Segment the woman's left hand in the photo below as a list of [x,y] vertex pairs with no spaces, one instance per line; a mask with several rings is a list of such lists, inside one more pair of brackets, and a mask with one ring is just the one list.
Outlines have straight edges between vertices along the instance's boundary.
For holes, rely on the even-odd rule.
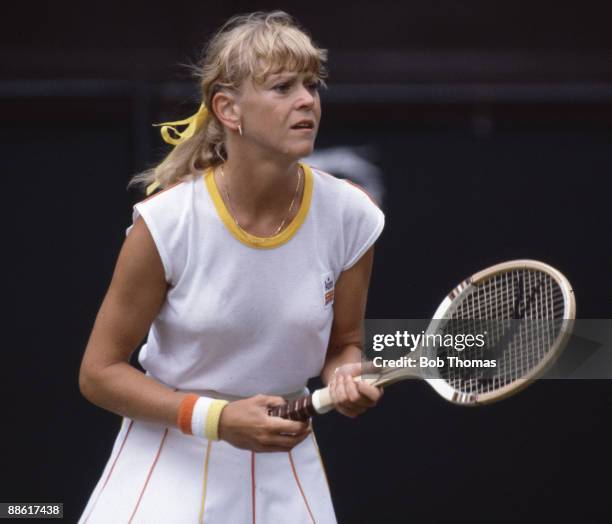
[[353,377],[361,375],[362,370],[361,363],[357,362],[343,365],[337,368],[328,385],[329,389],[337,411],[349,417],[353,418],[361,414],[370,408],[376,405],[383,393],[382,389],[380,389],[365,382],[355,381]]

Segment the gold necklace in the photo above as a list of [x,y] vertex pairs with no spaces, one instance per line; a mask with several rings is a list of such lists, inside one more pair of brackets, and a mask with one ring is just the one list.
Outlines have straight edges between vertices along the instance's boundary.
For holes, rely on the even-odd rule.
[[[223,181],[223,186],[228,204],[230,213],[237,227],[246,234],[249,234],[239,223],[235,212],[232,205],[227,183],[224,176],[223,166],[220,166],[220,171]],[[301,171],[298,166],[298,178],[295,193],[285,216],[278,227],[275,231],[272,236],[276,236],[282,229],[291,213],[298,195],[301,181]]]

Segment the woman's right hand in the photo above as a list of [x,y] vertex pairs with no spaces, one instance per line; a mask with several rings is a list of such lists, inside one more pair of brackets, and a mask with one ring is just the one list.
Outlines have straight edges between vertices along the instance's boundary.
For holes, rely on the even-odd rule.
[[224,440],[238,448],[259,452],[265,452],[288,451],[305,439],[311,431],[309,423],[288,420],[268,415],[268,409],[283,405],[287,402],[281,397],[276,396],[258,395],[246,399],[231,402],[224,407],[221,413],[218,430],[220,439]]

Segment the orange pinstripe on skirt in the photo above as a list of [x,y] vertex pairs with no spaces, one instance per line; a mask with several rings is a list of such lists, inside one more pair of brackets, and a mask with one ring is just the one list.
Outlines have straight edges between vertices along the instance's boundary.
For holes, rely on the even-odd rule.
[[137,523],[153,524],[157,523],[254,524],[328,524],[336,522],[327,482],[314,437],[308,438],[290,452],[258,453],[237,449],[223,441],[213,442],[182,434],[179,430],[139,421],[124,419],[109,459],[79,521],[80,524]]

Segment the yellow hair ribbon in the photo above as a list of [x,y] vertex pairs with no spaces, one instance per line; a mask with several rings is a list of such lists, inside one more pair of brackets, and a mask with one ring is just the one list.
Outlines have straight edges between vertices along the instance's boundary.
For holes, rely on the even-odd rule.
[[[161,126],[161,133],[162,137],[166,143],[176,146],[193,136],[202,126],[208,115],[208,111],[204,104],[201,104],[199,110],[193,115],[187,119],[171,122],[166,122],[158,124],[153,124],[154,128]],[[183,132],[179,132],[175,126],[182,126],[187,124],[187,128]],[[175,136],[171,136],[170,131],[171,130]]]
[[[166,143],[176,146],[193,137],[198,130],[202,127],[208,115],[208,111],[204,104],[201,104],[197,112],[193,115],[186,119],[170,122],[166,122],[158,124],[153,124],[154,127],[161,127],[161,136]],[[148,196],[156,190],[160,185],[159,181],[155,181],[146,188],[146,195]],[[187,126],[182,132],[178,131],[175,126],[183,126]],[[175,135],[171,136],[170,131]]]
[[146,196],[148,196],[152,194],[161,184],[157,181],[155,181],[148,186],[147,185],[146,192]]

